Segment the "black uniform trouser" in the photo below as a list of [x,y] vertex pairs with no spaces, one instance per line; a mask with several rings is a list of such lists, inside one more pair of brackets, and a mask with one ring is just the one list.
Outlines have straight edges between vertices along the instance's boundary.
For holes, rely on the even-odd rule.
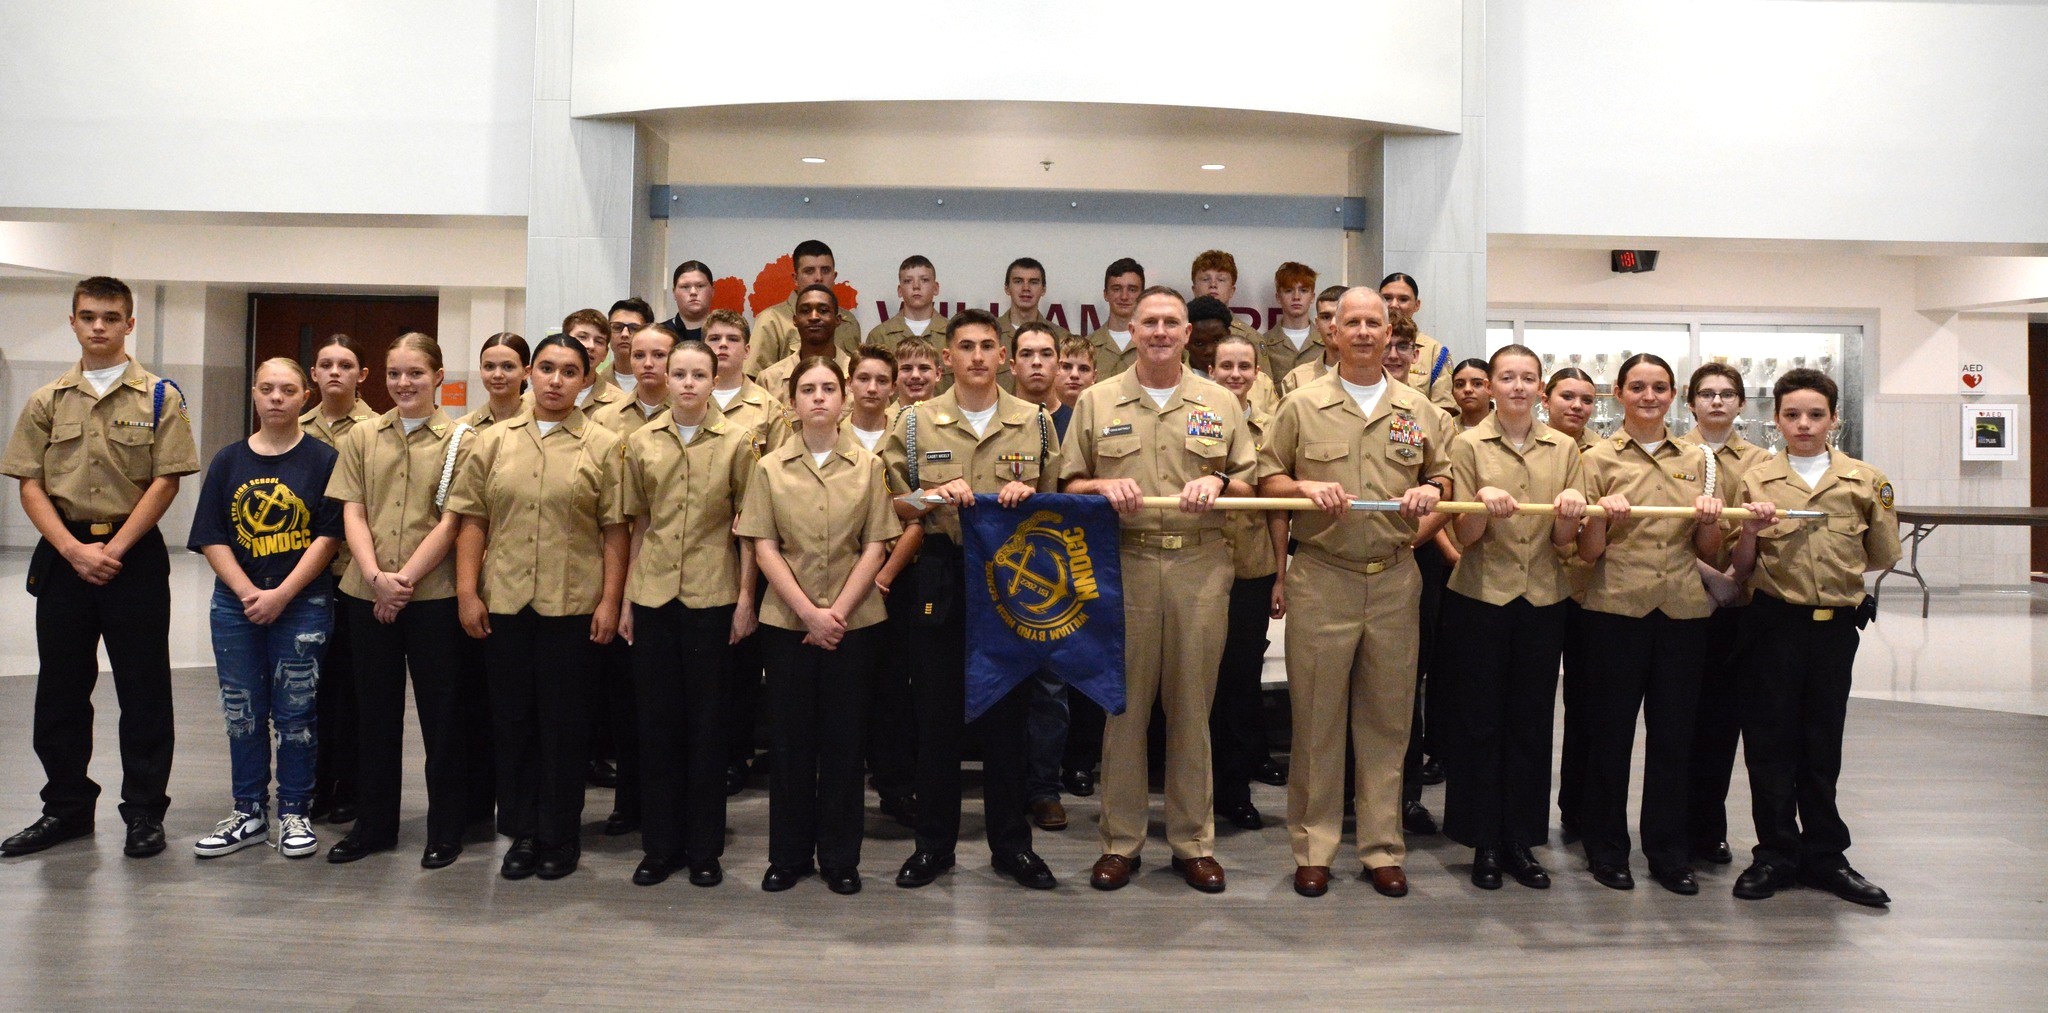
[[1232,583],[1227,612],[1227,630],[1210,717],[1214,809],[1219,812],[1250,803],[1251,774],[1267,754],[1264,730],[1262,677],[1275,574],[1256,578],[1238,579]]
[[1590,717],[1582,834],[1589,863],[1626,865],[1631,848],[1626,809],[1638,713],[1647,729],[1640,823],[1642,849],[1654,874],[1689,867],[1691,844],[1687,831],[1689,760],[1708,622],[1704,619],[1673,619],[1656,609],[1640,619],[1589,610],[1584,611],[1590,684],[1586,691]]
[[1557,797],[1557,805],[1561,821],[1570,825],[1574,832],[1583,832],[1583,791],[1586,777],[1587,731],[1591,723],[1591,705],[1586,693],[1591,684],[1586,651],[1585,610],[1579,602],[1568,599],[1565,604],[1564,638],[1562,655],[1561,700],[1563,711]]
[[[161,821],[169,805],[167,786],[175,744],[168,643],[170,608],[168,555],[161,534],[153,529],[138,540],[122,560],[122,568],[107,585],[93,585],[80,578],[70,564],[58,557],[44,578],[35,613],[39,669],[34,705],[32,744],[45,769],[44,814],[69,821],[91,822],[101,787],[87,775],[93,747],[94,715],[91,697],[98,675],[98,644],[104,640],[110,660],[120,709],[118,735],[123,774],[119,811],[124,822],[147,816]],[[84,525],[70,525],[81,540],[105,542],[109,536],[91,536]]]
[[1106,716],[1100,705],[1086,694],[1068,687],[1068,720],[1061,764],[1065,771],[1094,772],[1100,765]]
[[[939,625],[914,627],[918,662],[912,690],[916,700],[918,825],[915,832],[916,849],[942,855],[952,854],[958,842],[963,792],[962,760],[969,723],[966,719],[965,588],[957,592],[950,617]],[[1029,745],[1028,712],[1033,679],[1027,676],[971,724],[982,742],[985,835],[993,855],[1009,857],[1032,848],[1031,830],[1026,818]],[[922,551],[936,551],[929,540]]]
[[491,634],[485,641],[494,724],[500,826],[512,838],[534,838],[543,850],[577,846],[583,805],[591,719],[600,661],[596,645],[589,640],[591,615],[541,616],[528,606],[515,614],[490,613]]
[[1442,612],[1446,628],[1459,631],[1443,643],[1442,665],[1433,679],[1439,698],[1448,702],[1451,745],[1445,761],[1447,780],[1443,831],[1450,839],[1471,847],[1536,846],[1547,840],[1552,720],[1565,627],[1565,604],[1534,606],[1523,597],[1499,606],[1447,591]]
[[735,609],[733,605],[693,609],[674,599],[656,608],[635,607],[635,640],[632,656],[638,715],[643,853],[670,863],[715,860],[723,855],[726,814],[724,771],[727,763],[725,691],[732,650],[728,643]]
[[390,625],[375,620],[372,602],[341,594],[353,638],[358,731],[358,817],[349,835],[373,847],[394,844],[398,835],[402,772],[405,689],[409,672],[426,756],[427,832],[430,843],[458,843],[465,820],[468,788],[462,746],[460,708],[480,704],[460,699],[459,639],[463,638],[455,598],[411,602]]
[[763,625],[758,631],[767,667],[767,693],[771,738],[769,861],[775,866],[802,867],[813,859],[826,868],[856,868],[859,862],[864,828],[864,794],[862,783],[864,716],[874,645],[872,627],[848,631],[835,651],[804,644],[802,632]]
[[593,700],[593,717],[601,732],[608,735],[611,758],[616,761],[617,777],[613,810],[628,817],[638,818],[642,804],[642,763],[636,711],[637,683],[632,647],[621,638],[616,638],[609,644],[597,647],[600,669],[599,690]]
[[1755,859],[1789,871],[1804,867],[1824,871],[1844,866],[1851,835],[1838,809],[1836,797],[1853,660],[1860,639],[1851,608],[1836,609],[1834,619],[1815,622],[1812,609],[1791,606],[1761,593],[1743,613],[1739,652],[1741,725],[1752,798],[1752,811],[1759,842],[1754,851]]
[[1689,839],[1694,846],[1711,846],[1728,839],[1726,804],[1741,728],[1738,675],[1734,662],[1742,607],[1721,607],[1708,621],[1701,685],[1689,771]]
[[[867,727],[867,764],[875,790],[884,800],[912,796],[917,791],[916,774],[918,731],[913,665],[908,659],[877,652],[871,674]],[[883,636],[901,635],[913,628],[908,599],[894,598],[886,600],[889,616]]]
[[353,802],[358,771],[358,727],[350,612],[342,603],[342,595],[334,596],[334,624],[320,668],[320,677],[316,693],[316,795]]
[[[725,696],[728,717],[727,754],[729,763],[735,765],[747,762],[755,756],[760,722],[767,718],[760,707],[764,678],[764,654],[758,626],[757,631],[733,646]],[[754,599],[757,604],[765,600],[766,588],[765,578],[757,578]]]
[[496,806],[495,752],[492,729],[494,718],[491,708],[485,644],[462,633],[458,635],[459,682],[457,692],[460,747],[459,752],[463,762],[465,790],[462,812],[466,823],[492,819]]
[[1417,548],[1413,554],[1422,580],[1418,611],[1420,628],[1409,741],[1404,759],[1403,802],[1419,801],[1423,792],[1420,777],[1424,752],[1440,760],[1445,758],[1446,735],[1443,728],[1448,718],[1450,706],[1440,695],[1431,692],[1431,673],[1436,666],[1441,620],[1441,604],[1451,567],[1433,540]]

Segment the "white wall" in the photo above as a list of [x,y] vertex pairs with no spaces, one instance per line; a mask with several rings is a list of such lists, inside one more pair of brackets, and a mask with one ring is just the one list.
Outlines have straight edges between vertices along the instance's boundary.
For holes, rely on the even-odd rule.
[[428,4],[381,0],[322,5],[223,0],[199,4],[166,4],[143,0],[28,2],[1,5],[0,148],[0,207],[36,207],[458,215],[522,215],[526,203],[534,17],[532,0],[450,0]]
[[2048,5],[1941,2],[1836,3],[1801,0],[1717,0],[1713,3],[1643,3],[1636,0],[1580,0],[1574,3],[1492,0],[1487,3],[1487,194],[1490,232],[1550,235],[1742,237],[2048,244],[2048,39]]
[[[659,0],[580,0],[575,4],[572,109],[579,117],[678,107],[826,101],[978,100],[1183,105],[1303,113],[1455,131],[1460,127],[1461,6],[1436,0],[1305,0],[1274,11],[1238,10],[1221,19],[1199,10],[1167,11],[1151,4],[1061,0],[1016,5],[938,0],[846,0],[826,8],[761,8],[746,4],[677,5]],[[711,40],[684,70],[666,48],[691,40]],[[1198,68],[1206,59],[1227,72],[1204,75]],[[643,39],[656,48],[622,44],[623,39]],[[802,69],[804,62],[821,57],[816,73]]]

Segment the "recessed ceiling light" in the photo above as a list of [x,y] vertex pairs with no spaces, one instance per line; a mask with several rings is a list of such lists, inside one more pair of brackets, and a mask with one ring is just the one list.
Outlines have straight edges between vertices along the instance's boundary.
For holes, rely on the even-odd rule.
[[822,164],[826,162],[826,158],[815,156],[804,156],[799,160],[806,164]]
[[1201,170],[1212,171],[1222,171],[1227,167],[1221,163],[1207,163],[1200,166]]

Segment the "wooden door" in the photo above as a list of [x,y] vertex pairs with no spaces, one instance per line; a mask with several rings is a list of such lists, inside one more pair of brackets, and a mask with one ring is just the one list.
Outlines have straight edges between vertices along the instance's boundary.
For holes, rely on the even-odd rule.
[[384,387],[383,354],[393,339],[412,330],[434,335],[438,325],[438,298],[434,296],[383,296],[251,293],[249,319],[251,354],[248,366],[272,357],[290,357],[310,367],[318,348],[331,334],[344,333],[356,338],[371,373],[358,390],[362,400],[381,413],[394,407]]

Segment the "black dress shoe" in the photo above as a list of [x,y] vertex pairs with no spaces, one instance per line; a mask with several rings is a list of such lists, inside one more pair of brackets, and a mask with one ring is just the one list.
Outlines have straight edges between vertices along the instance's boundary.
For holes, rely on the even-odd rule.
[[1439,833],[1439,826],[1428,809],[1417,800],[1404,803],[1402,820],[1403,828],[1407,833],[1419,835],[1434,835]]
[[881,797],[879,807],[880,811],[903,827],[915,830],[917,823],[917,804],[915,796],[906,794]]
[[332,864],[345,864],[355,862],[373,854],[394,849],[396,844],[384,843],[373,843],[351,834],[332,846],[327,854],[327,861]]
[[1442,784],[1446,776],[1441,761],[1435,757],[1429,757],[1422,763],[1419,773],[1420,783],[1426,786],[1432,786]]
[[165,835],[161,819],[148,816],[139,816],[129,822],[123,848],[124,854],[132,858],[147,858],[161,853],[166,847]]
[[1749,900],[1770,898],[1779,890],[1789,888],[1794,885],[1793,879],[1778,868],[1767,863],[1757,862],[1749,867],[1738,877],[1732,892],[1736,898]]
[[541,853],[536,868],[536,875],[543,880],[559,880],[572,874],[577,870],[580,860],[580,846],[573,844],[547,849]]
[[1890,898],[1885,891],[1866,880],[1852,868],[1845,865],[1829,869],[1800,868],[1797,879],[1802,885],[1832,893],[1841,898],[1864,906],[1881,907],[1889,905]]
[[1712,842],[1703,842],[1694,846],[1692,853],[1696,861],[1719,865],[1727,865],[1732,863],[1733,857],[1731,849],[1727,841],[1721,840]]
[[850,895],[860,893],[862,886],[862,882],[856,867],[843,867],[837,868],[821,867],[819,874],[833,894]]
[[433,870],[443,868],[453,864],[464,849],[459,841],[455,842],[430,843],[423,852],[420,864],[423,869]]
[[1252,803],[1246,802],[1220,810],[1216,813],[1243,831],[1261,831],[1266,825],[1262,815]]
[[1064,788],[1068,794],[1078,797],[1088,797],[1094,794],[1096,781],[1092,770],[1062,770],[1061,780]]
[[331,824],[344,824],[353,823],[357,818],[359,807],[355,799],[337,797],[332,808],[327,815],[327,822]]
[[1493,846],[1475,849],[1470,878],[1474,886],[1487,890],[1499,890],[1503,884],[1501,849]]
[[1275,760],[1269,757],[1255,767],[1253,774],[1253,779],[1261,783],[1276,787],[1285,786],[1288,781],[1288,771]]
[[748,777],[747,768],[744,763],[728,764],[725,775],[725,782],[724,786],[727,797],[732,797],[738,795],[745,789]]
[[895,880],[897,886],[904,888],[918,888],[931,884],[941,872],[953,868],[956,862],[955,854],[949,853],[942,855],[921,849],[916,851],[901,866]]
[[1603,863],[1593,863],[1590,867],[1593,876],[1600,885],[1617,890],[1632,890],[1635,884],[1631,873],[1626,865],[1614,865]]
[[533,876],[537,870],[538,860],[538,850],[535,838],[517,838],[502,859],[500,875],[507,880],[519,880]]
[[588,762],[586,770],[586,780],[591,787],[614,789],[618,786],[618,775],[616,767],[608,761],[601,759],[593,759]]
[[640,820],[638,816],[615,810],[607,816],[603,828],[604,836],[622,836],[638,831],[640,827]]
[[1502,866],[1518,883],[1533,889],[1548,889],[1551,885],[1551,880],[1546,871],[1537,861],[1528,846],[1516,845],[1504,850]]
[[673,870],[673,863],[653,856],[646,856],[638,865],[631,878],[632,883],[641,886],[650,886],[658,884],[666,880]]
[[770,865],[763,877],[761,889],[766,892],[779,892],[789,890],[799,880],[811,874],[812,868],[809,863],[796,866],[784,866]]
[[89,836],[95,831],[92,820],[66,820],[47,815],[40,818],[31,825],[0,843],[0,855],[13,856],[36,853],[63,842]]
[[713,887],[721,884],[723,876],[721,862],[716,858],[690,862],[690,871],[689,880],[692,885],[699,887]]
[[1679,867],[1671,870],[1652,870],[1652,876],[1659,884],[1669,891],[1681,895],[1691,896],[1699,893],[1699,887],[1692,869],[1688,867]]
[[1010,856],[996,856],[991,860],[994,870],[1009,876],[1022,886],[1032,889],[1045,890],[1053,889],[1058,883],[1042,859],[1032,851],[1022,851]]

